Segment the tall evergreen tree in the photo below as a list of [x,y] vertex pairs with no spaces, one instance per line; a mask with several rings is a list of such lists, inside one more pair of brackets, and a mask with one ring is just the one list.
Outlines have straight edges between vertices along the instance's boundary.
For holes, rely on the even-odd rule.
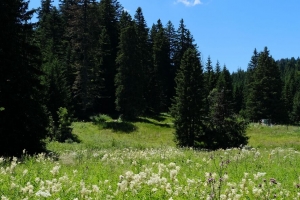
[[178,146],[194,147],[198,145],[199,139],[203,133],[202,127],[203,121],[202,117],[203,117],[204,102],[203,95],[203,74],[202,67],[200,61],[199,54],[195,48],[189,48],[184,54],[182,59],[181,64],[176,76],[176,92],[171,109],[172,116],[174,117],[175,135],[176,141]]
[[170,74],[169,74],[167,79],[168,83],[167,102],[167,107],[170,108],[171,104],[171,99],[173,98],[174,92],[175,83],[174,81],[176,73],[176,71],[174,61],[175,51],[176,53],[175,44],[176,38],[177,36],[175,28],[171,21],[168,21],[168,22],[165,27],[166,35],[169,48],[168,50],[169,60],[168,67],[170,70]]
[[120,20],[123,8],[120,3],[116,0],[101,0],[99,7],[100,13],[99,17],[100,24],[103,30],[101,32],[101,36],[99,40],[100,50],[97,54],[98,59],[101,60],[100,68],[103,80],[103,86],[99,95],[100,99],[96,102],[100,112],[109,113],[115,112],[116,90],[114,79],[117,73],[117,68],[116,61],[118,49],[119,40],[120,32]]
[[[191,33],[186,27],[182,18],[180,21],[180,23],[176,33],[176,37],[174,43],[174,53],[173,57],[174,67],[174,75],[176,74],[178,69],[179,69],[181,64],[181,60],[186,50],[190,48],[193,49],[197,49],[197,47],[195,43],[194,45],[194,40],[192,35],[191,34]],[[175,81],[173,81],[172,92],[171,90],[172,98],[175,94],[175,89],[174,89],[176,84]],[[175,77],[172,77],[172,80],[176,80],[175,79]]]
[[152,66],[150,72],[150,78],[148,87],[149,95],[146,102],[150,102],[149,106],[153,111],[157,113],[159,112],[166,111],[168,107],[168,102],[167,98],[169,86],[169,82],[168,78],[170,74],[170,68],[169,49],[169,45],[165,30],[160,20],[158,20],[157,24],[153,25],[151,30],[152,50]]
[[232,75],[233,89],[234,108],[235,113],[243,113],[245,108],[244,95],[245,81],[246,73],[244,70],[240,69],[238,69],[236,73],[235,71]]
[[52,118],[55,122],[55,125],[58,126],[58,117],[57,112],[60,107],[71,108],[71,96],[70,85],[68,85],[66,77],[66,69],[63,64],[63,46],[61,38],[63,35],[63,22],[62,18],[60,14],[56,8],[52,6],[51,0],[42,0],[42,6],[39,10],[38,17],[39,20],[38,25],[35,31],[35,38],[38,42],[41,52],[42,68],[44,76],[43,75],[42,82],[46,89],[45,88],[46,105],[49,111]]
[[149,41],[149,30],[145,21],[141,7],[138,7],[134,16],[135,28],[136,28],[137,44],[137,61],[138,61],[141,68],[140,75],[139,73],[140,78],[140,82],[142,89],[144,93],[143,95],[143,99],[141,99],[140,105],[144,107],[143,110],[146,110],[147,105],[146,102],[146,98],[150,98],[148,92],[148,88],[149,78],[148,74],[150,73],[151,67],[150,69],[151,57],[151,49]]
[[285,113],[281,113],[286,109],[281,109],[284,107],[281,96],[282,92],[282,82],[280,76],[280,72],[273,58],[269,54],[269,50],[265,47],[264,51],[260,53],[258,58],[257,65],[256,69],[254,70],[253,79],[253,83],[248,95],[248,102],[251,101],[251,104],[248,103],[247,108],[248,110],[252,110],[253,115],[250,115],[253,120],[257,121],[265,118],[270,119],[277,123],[285,121]]
[[134,23],[131,17],[127,12],[123,12],[121,19],[121,32],[120,37],[119,50],[116,62],[118,67],[117,70],[117,74],[115,78],[116,92],[116,109],[122,114],[124,119],[132,119],[136,117],[141,114],[144,110],[144,98],[143,87],[141,77],[142,79],[141,73],[144,71],[140,65],[138,54],[138,39]]
[[41,92],[42,88],[40,84],[40,65],[38,48],[32,43],[33,25],[28,21],[32,18],[33,11],[27,11],[28,7],[28,3],[21,0],[3,0],[0,4],[1,8],[0,17],[0,22],[3,26],[0,30],[0,105],[5,108],[0,114],[0,155],[20,155],[25,148],[30,153],[38,152],[44,149],[44,144],[42,140],[47,136],[48,119],[45,108],[42,101],[44,99]]

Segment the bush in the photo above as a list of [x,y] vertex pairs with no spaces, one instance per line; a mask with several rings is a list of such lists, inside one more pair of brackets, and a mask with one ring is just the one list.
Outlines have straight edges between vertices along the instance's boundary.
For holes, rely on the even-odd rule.
[[68,141],[73,138],[71,125],[72,123],[72,118],[67,109],[63,107],[60,107],[58,111],[57,110],[58,120],[57,122],[53,121],[53,119],[51,115],[49,118],[51,123],[49,129],[50,134],[52,139],[57,141],[62,142]]

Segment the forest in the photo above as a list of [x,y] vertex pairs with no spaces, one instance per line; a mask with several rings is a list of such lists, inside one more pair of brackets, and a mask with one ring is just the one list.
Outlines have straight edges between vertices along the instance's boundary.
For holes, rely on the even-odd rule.
[[[70,125],[74,120],[89,120],[91,116],[101,113],[130,121],[141,115],[154,115],[158,113],[171,113],[174,118],[175,136],[179,146],[199,147],[210,149],[225,148],[248,143],[244,132],[249,122],[257,122],[262,119],[269,119],[274,124],[295,124],[299,123],[300,107],[300,58],[283,58],[276,61],[267,47],[258,47],[262,50],[254,49],[247,66],[247,70],[238,69],[232,73],[218,62],[213,64],[210,57],[206,58],[201,57],[201,44],[197,45],[183,18],[176,28],[171,20],[165,24],[158,18],[157,22],[149,27],[143,15],[142,8],[138,7],[133,17],[128,13],[117,0],[60,0],[59,7],[53,6],[52,0],[41,0],[41,7],[32,10],[28,10],[28,2],[21,0],[2,0],[0,4],[0,97],[0,155],[18,155],[25,149],[30,153],[43,151],[47,138],[63,142],[72,136]],[[36,23],[30,22],[35,12],[38,19]]]

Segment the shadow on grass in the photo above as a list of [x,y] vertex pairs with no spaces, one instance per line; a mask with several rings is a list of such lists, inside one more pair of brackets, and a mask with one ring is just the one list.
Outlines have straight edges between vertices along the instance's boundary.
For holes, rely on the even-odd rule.
[[112,121],[114,122],[106,122],[103,124],[103,128],[106,129],[110,129],[114,131],[115,132],[122,132],[129,133],[133,132],[137,130],[137,127],[131,123],[129,122],[116,122]]
[[150,119],[142,118],[138,118],[134,121],[137,122],[141,122],[155,125],[156,126],[164,127],[169,128],[172,126],[170,124],[166,124],[154,122],[149,120]]
[[160,122],[161,121],[165,120],[165,118],[162,114],[152,113],[147,113],[147,114],[142,117],[144,117],[153,119]]

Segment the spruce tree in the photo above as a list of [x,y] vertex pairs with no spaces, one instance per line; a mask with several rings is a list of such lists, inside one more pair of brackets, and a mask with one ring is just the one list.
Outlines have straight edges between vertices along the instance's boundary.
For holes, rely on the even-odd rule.
[[7,156],[19,156],[25,148],[30,153],[36,153],[45,149],[43,139],[45,139],[48,133],[46,129],[48,126],[48,119],[43,100],[42,86],[40,84],[40,77],[41,73],[39,56],[40,54],[39,50],[32,41],[33,31],[33,24],[29,23],[34,11],[27,11],[28,7],[28,3],[21,0],[3,0],[1,3],[0,22],[3,26],[0,30],[0,106],[4,108],[0,113],[0,154]]
[[245,106],[245,114],[246,118],[250,119],[254,119],[255,118],[255,114],[253,109],[252,109],[255,105],[255,98],[253,89],[255,80],[254,79],[254,73],[256,69],[258,64],[258,60],[259,54],[255,48],[254,51],[250,61],[248,65],[246,78],[245,79],[245,88],[244,92]]
[[138,38],[135,27],[134,23],[131,17],[127,12],[123,12],[121,19],[121,30],[119,48],[117,59],[116,61],[117,65],[117,73],[115,78],[116,92],[116,108],[118,112],[122,115],[124,119],[130,120],[140,115],[144,110],[144,96],[142,80],[141,79],[143,70],[139,60],[138,53]]
[[58,127],[58,117],[57,112],[60,107],[63,107],[71,110],[71,88],[68,84],[67,79],[66,69],[63,62],[63,44],[61,38],[63,35],[63,21],[61,16],[56,7],[53,7],[50,0],[42,0],[42,6],[39,10],[38,17],[39,20],[38,25],[35,31],[35,40],[37,40],[41,52],[42,64],[42,69],[43,73],[42,82],[45,88],[46,105],[48,109],[49,113],[51,117],[54,121],[55,126]]
[[286,116],[285,109],[281,109],[284,107],[281,96],[282,94],[282,82],[279,69],[274,60],[269,54],[269,50],[265,47],[264,51],[259,54],[257,65],[253,75],[253,85],[249,93],[248,102],[251,97],[251,107],[248,103],[248,110],[251,109],[253,113],[252,119],[256,121],[263,119],[270,119],[276,123],[283,122],[286,120]]
[[167,78],[166,78],[168,82],[167,103],[167,107],[170,108],[171,104],[171,99],[173,98],[174,92],[175,83],[174,81],[176,73],[175,65],[174,62],[174,58],[176,50],[175,47],[176,39],[177,35],[174,26],[171,21],[168,21],[168,22],[165,27],[166,34],[169,50],[168,48],[168,53],[169,61],[167,66],[169,69],[170,73]]
[[99,6],[99,21],[100,25],[103,30],[100,31],[101,35],[99,39],[99,44],[98,53],[96,53],[98,61],[102,60],[101,61],[100,66],[101,75],[103,83],[96,106],[100,112],[109,113],[115,113],[116,89],[114,79],[117,73],[117,66],[116,61],[118,49],[120,33],[120,20],[122,13],[123,8],[120,3],[116,0],[101,0]]
[[182,59],[181,64],[176,76],[176,92],[171,109],[172,116],[174,117],[175,137],[178,146],[195,147],[199,144],[199,139],[203,133],[202,127],[203,119],[204,100],[203,97],[203,73],[201,64],[199,54],[195,48],[189,48],[184,54]]
[[137,40],[137,59],[141,68],[141,73],[139,74],[141,82],[138,84],[141,84],[142,89],[144,93],[143,98],[140,103],[141,106],[144,107],[143,110],[146,110],[147,105],[146,98],[150,98],[149,93],[148,87],[149,85],[149,78],[148,74],[150,73],[151,69],[150,65],[151,63],[151,47],[149,41],[149,30],[145,21],[141,7],[138,7],[134,16],[134,20],[136,32]]
[[148,89],[149,93],[147,101],[151,110],[157,113],[167,110],[168,106],[168,102],[167,98],[169,86],[169,82],[168,78],[170,74],[169,45],[165,30],[160,20],[158,20],[157,24],[153,25],[151,30],[152,50],[152,65],[150,69]]

